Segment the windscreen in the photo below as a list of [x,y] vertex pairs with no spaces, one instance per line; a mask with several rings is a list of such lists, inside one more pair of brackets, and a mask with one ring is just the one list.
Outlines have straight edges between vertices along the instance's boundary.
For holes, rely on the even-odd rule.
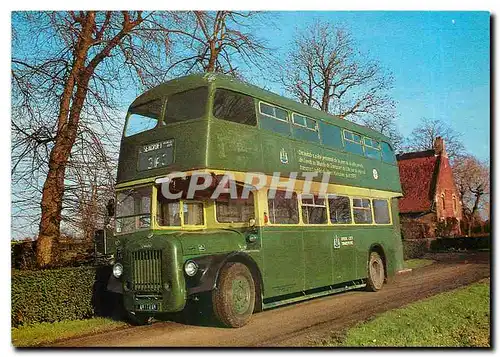
[[196,119],[204,116],[205,112],[208,95],[208,87],[201,87],[199,88],[193,89],[171,95],[167,99],[165,119],[165,123],[168,124],[192,119]]
[[125,135],[126,137],[134,135],[145,131],[150,130],[157,126],[161,113],[162,103],[162,99],[156,99],[140,105],[130,108],[127,124],[125,131]]
[[208,95],[208,88],[205,86],[169,95],[167,98],[155,99],[150,101],[130,108],[125,133],[125,137],[132,136],[155,128],[158,124],[160,120],[162,112],[162,106],[166,100],[165,116],[164,119],[165,124],[169,124],[202,117],[205,115]]

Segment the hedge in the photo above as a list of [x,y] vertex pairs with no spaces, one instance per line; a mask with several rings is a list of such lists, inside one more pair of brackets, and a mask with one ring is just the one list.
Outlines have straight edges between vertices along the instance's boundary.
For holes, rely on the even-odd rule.
[[108,315],[104,303],[110,301],[109,296],[103,296],[104,288],[110,273],[108,267],[101,268],[91,267],[71,267],[57,269],[34,271],[12,271],[12,290],[11,299],[12,303],[11,316],[11,323],[13,327],[36,322],[51,322],[65,320],[85,319],[95,315],[102,316]]
[[435,240],[431,243],[431,251],[466,250],[490,249],[491,243],[491,239],[489,235],[484,237],[467,237],[445,238],[439,238]]
[[423,256],[428,250],[428,244],[427,239],[415,239],[411,240],[402,240],[403,246],[403,250],[404,260],[419,258]]

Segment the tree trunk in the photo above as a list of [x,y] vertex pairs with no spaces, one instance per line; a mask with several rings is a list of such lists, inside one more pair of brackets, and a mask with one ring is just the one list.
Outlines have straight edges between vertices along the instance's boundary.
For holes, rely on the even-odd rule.
[[[54,256],[57,251],[57,243],[60,233],[62,202],[64,191],[64,182],[66,166],[77,135],[79,118],[86,97],[88,81],[90,77],[85,68],[85,63],[92,38],[92,31],[95,20],[95,12],[88,12],[82,22],[82,29],[74,51],[74,60],[61,99],[58,120],[58,131],[54,145],[50,153],[48,174],[43,187],[41,205],[41,218],[37,243],[37,265],[41,268],[48,267],[54,263]],[[76,90],[73,96],[75,86]]]
[[322,102],[321,106],[321,110],[327,113],[329,112],[329,110],[330,86],[327,84],[325,79],[325,88],[323,89]]

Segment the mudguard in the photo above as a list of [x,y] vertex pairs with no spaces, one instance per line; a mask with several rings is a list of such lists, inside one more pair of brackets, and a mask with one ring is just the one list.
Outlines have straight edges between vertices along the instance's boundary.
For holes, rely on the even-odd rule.
[[251,262],[255,267],[257,266],[251,257],[243,252],[231,252],[223,254],[204,256],[192,259],[194,261],[198,264],[199,272],[194,277],[186,278],[187,293],[190,295],[213,290],[216,286],[218,275],[220,270],[225,263],[235,258],[240,258],[235,261]]
[[111,274],[108,280],[107,287],[106,289],[111,292],[121,294],[123,294],[123,285],[121,280],[116,278]]

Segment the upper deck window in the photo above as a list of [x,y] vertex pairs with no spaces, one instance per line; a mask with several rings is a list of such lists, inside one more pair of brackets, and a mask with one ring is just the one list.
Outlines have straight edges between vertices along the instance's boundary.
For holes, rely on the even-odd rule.
[[275,106],[265,103],[261,102],[259,103],[260,113],[274,118],[275,119],[283,121],[288,121],[288,112],[285,110]]
[[294,124],[311,130],[316,131],[317,129],[317,125],[315,120],[293,112],[292,116],[292,120]]
[[382,142],[381,145],[382,150],[381,151],[382,155],[382,159],[383,161],[388,163],[395,164],[395,156],[392,148],[388,143],[384,142]]
[[168,124],[202,117],[205,113],[208,94],[208,90],[205,86],[170,95],[167,99],[165,118],[165,123]]
[[320,121],[319,124],[322,144],[335,149],[343,149],[341,130],[338,126],[326,123]]
[[380,148],[380,143],[376,140],[366,137],[363,138],[363,139],[365,147],[364,150],[367,157],[380,160],[381,159]]
[[353,153],[361,155],[364,155],[364,152],[362,143],[362,139],[360,135],[350,131],[346,130],[345,129],[343,133],[344,139],[344,145],[346,150]]
[[125,137],[127,137],[152,129],[157,126],[158,122],[159,116],[160,118],[163,101],[162,99],[156,99],[143,104],[141,104],[130,109],[125,131]]
[[216,89],[213,107],[213,114],[216,118],[243,124],[255,126],[256,124],[256,116],[254,102],[252,97],[224,89]]
[[292,127],[292,131],[293,137],[299,139],[311,142],[319,143],[319,134],[317,125],[316,120],[310,118],[296,113],[292,113],[292,121],[294,125]]

